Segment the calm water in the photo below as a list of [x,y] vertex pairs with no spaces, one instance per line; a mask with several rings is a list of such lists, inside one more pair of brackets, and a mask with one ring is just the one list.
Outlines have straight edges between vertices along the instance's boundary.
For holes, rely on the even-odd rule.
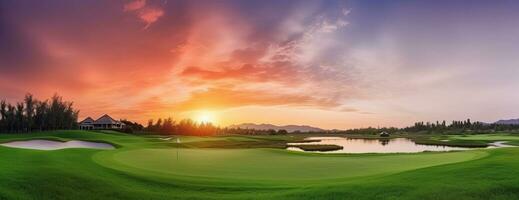
[[[288,143],[293,145],[304,144],[331,144],[341,146],[344,148],[341,150],[322,152],[325,153],[408,153],[430,151],[445,151],[462,150],[466,150],[469,148],[455,147],[442,146],[434,145],[423,145],[414,143],[413,141],[406,138],[384,139],[352,139],[340,137],[310,137],[306,140],[322,140],[318,142],[296,143]],[[289,147],[288,150],[303,151],[299,148],[295,147]]]

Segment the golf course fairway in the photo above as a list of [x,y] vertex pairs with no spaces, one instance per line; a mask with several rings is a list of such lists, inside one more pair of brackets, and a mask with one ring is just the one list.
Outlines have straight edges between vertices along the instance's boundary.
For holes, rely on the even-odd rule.
[[[519,199],[519,148],[480,149],[455,152],[432,152],[405,154],[345,154],[335,155],[286,151],[282,149],[262,148],[237,148],[239,149],[189,147],[189,142],[226,140],[227,142],[254,140],[259,138],[241,136],[201,137],[181,137],[187,145],[180,148],[174,141],[165,141],[157,137],[130,135],[114,132],[60,131],[32,134],[22,134],[0,135],[0,143],[16,140],[41,139],[64,141],[71,140],[96,141],[113,144],[118,149],[110,150],[86,149],[67,149],[48,151],[0,147],[0,199],[206,199]],[[493,140],[490,135],[484,140]],[[514,141],[516,136],[507,136]]]

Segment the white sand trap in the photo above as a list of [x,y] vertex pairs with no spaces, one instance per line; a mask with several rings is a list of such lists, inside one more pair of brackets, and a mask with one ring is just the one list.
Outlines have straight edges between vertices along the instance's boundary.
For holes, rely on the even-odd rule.
[[489,145],[492,145],[488,147],[490,148],[495,147],[493,148],[500,147],[517,147],[513,145],[509,145],[505,143],[507,143],[507,141],[497,141],[495,142],[489,143]]
[[116,149],[113,145],[105,143],[95,142],[91,142],[74,140],[65,142],[54,141],[50,140],[46,140],[36,139],[37,140],[16,141],[0,144],[0,145],[8,147],[17,148],[31,149],[42,150],[54,150],[72,148],[81,148],[102,149]]

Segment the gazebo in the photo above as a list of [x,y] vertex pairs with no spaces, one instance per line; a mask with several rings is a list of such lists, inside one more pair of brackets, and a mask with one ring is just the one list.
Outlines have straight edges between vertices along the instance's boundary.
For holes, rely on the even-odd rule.
[[387,132],[384,131],[380,133],[379,136],[382,137],[388,137],[391,135]]

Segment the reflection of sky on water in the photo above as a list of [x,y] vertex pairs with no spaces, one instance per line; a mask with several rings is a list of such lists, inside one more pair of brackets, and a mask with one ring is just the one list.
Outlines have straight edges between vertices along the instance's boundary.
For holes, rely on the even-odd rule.
[[[414,152],[435,151],[443,151],[462,150],[466,150],[467,148],[458,147],[454,147],[435,145],[427,145],[417,144],[411,140],[406,138],[384,139],[354,139],[338,137],[310,137],[306,140],[321,140],[318,142],[296,143],[288,143],[292,145],[303,144],[329,144],[342,146],[344,148],[341,150],[333,151],[329,151],[325,153],[410,153]],[[294,147],[290,147],[287,149],[291,150],[302,151],[301,149]]]

